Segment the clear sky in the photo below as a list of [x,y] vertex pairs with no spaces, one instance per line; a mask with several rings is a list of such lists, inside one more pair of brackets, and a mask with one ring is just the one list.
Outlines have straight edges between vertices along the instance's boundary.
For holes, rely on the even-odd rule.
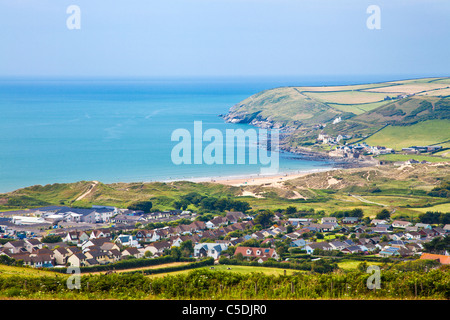
[[[102,77],[227,76],[367,75],[450,76],[450,0],[204,0],[0,0],[0,77],[18,76],[59,77]],[[65,12],[70,5],[77,5],[81,10],[80,29],[68,30],[66,22],[70,15]],[[380,9],[381,29],[369,29],[365,21],[372,15],[365,12],[370,5],[377,5]]]

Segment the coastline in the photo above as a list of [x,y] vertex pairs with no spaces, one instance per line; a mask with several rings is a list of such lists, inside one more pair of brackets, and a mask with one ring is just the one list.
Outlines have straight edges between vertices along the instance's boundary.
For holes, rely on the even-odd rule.
[[242,175],[219,176],[213,177],[200,177],[185,179],[177,179],[161,181],[164,182],[187,181],[198,183],[205,182],[234,186],[259,185],[289,180],[308,175],[314,173],[338,170],[334,167],[328,167],[330,168],[302,170],[283,172],[279,172],[275,174],[269,175],[254,174]]

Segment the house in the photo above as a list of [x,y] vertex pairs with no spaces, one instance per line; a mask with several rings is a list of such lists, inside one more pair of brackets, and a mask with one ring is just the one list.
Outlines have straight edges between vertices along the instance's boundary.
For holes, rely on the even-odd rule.
[[225,218],[221,216],[217,216],[211,220],[205,223],[205,224],[208,229],[212,229],[217,228],[224,225],[228,224],[228,220]]
[[228,248],[228,245],[224,243],[199,243],[194,246],[194,256],[197,257],[211,257],[215,259],[219,259],[218,258],[222,252]]
[[432,226],[430,224],[420,223],[416,223],[415,227],[416,226],[418,228],[432,229]]
[[347,254],[359,253],[364,251],[366,250],[363,250],[362,246],[356,245],[352,246],[350,246],[345,248],[340,251]]
[[409,232],[405,233],[405,235],[406,239],[411,240],[420,240],[422,236],[422,234],[418,232],[414,231]]
[[340,241],[333,241],[328,244],[334,249],[331,250],[341,250],[349,246],[345,243]]
[[450,233],[450,224],[446,224],[443,228],[447,233]]
[[436,236],[445,236],[447,232],[443,228],[439,227],[434,227],[432,230],[435,232]]
[[420,259],[427,260],[432,260],[439,261],[439,263],[447,265],[450,265],[450,256],[446,255],[433,254],[427,253],[423,253],[420,258]]
[[79,252],[80,253],[75,253],[69,256],[67,260],[67,262],[70,266],[77,267],[85,266],[87,258],[83,253]]
[[93,229],[90,235],[90,239],[106,238],[110,238],[111,237],[111,233],[110,232],[105,230],[105,231],[99,229],[95,229],[94,231]]
[[309,254],[313,254],[314,250],[316,249],[325,250],[329,250],[330,252],[334,248],[325,241],[321,241],[323,242],[316,242],[308,244],[305,247],[306,252]]
[[23,253],[27,252],[26,248],[25,247],[26,244],[24,240],[15,240],[17,241],[12,241],[8,242],[3,246],[4,250],[8,250],[8,252],[14,254],[19,253]]
[[411,226],[412,224],[411,222],[399,220],[396,220],[392,222],[392,227],[397,228],[404,228],[408,226]]
[[385,246],[379,253],[378,255],[382,257],[400,256],[399,249],[401,248],[395,247]]
[[234,256],[239,255],[237,254],[242,254],[243,257],[248,258],[262,258],[264,257],[269,258],[273,258],[277,260],[279,259],[278,255],[275,250],[276,249],[270,248],[248,247],[237,247],[235,251]]
[[41,267],[47,268],[51,268],[54,266],[54,262],[50,254],[41,254],[37,255],[28,255],[28,257],[24,257],[23,262],[24,265],[36,268],[43,268]]
[[135,236],[131,235],[127,235],[123,234],[124,235],[119,235],[115,241],[115,243],[119,244],[121,246],[127,246],[140,247],[140,245],[137,240]]
[[360,219],[357,217],[345,217],[342,219],[342,223],[347,224],[353,224],[359,222]]
[[378,226],[380,224],[388,224],[388,221],[383,219],[373,219],[372,221],[371,219],[371,224],[376,225],[374,226]]
[[67,234],[63,237],[63,241],[68,243],[75,244],[81,243],[87,240],[89,240],[89,236],[83,231],[70,231],[66,233]]
[[129,224],[134,225],[137,223],[141,223],[146,221],[146,219],[142,216],[136,216],[120,214],[111,219],[112,221],[113,222],[119,224]]
[[337,218],[335,217],[324,217],[321,219],[321,223],[324,224],[335,224],[333,225],[337,224]]
[[307,242],[303,239],[297,239],[299,240],[295,240],[290,243],[290,246],[293,247],[304,248],[306,246]]
[[[95,259],[96,262],[98,262],[98,264],[107,264],[113,262],[113,261],[112,257],[109,257],[107,252],[100,250],[100,248],[96,247],[98,248],[92,249],[84,253],[85,257],[86,255],[87,260],[91,259]],[[90,264],[92,263],[90,261],[86,261]]]
[[67,263],[67,259],[70,255],[69,251],[66,248],[60,247],[53,250],[54,260],[55,258],[55,263],[59,265],[64,265]]
[[135,247],[130,247],[122,251],[121,256],[122,254],[122,257],[132,256],[136,258],[141,258],[144,256],[145,250],[144,253],[140,251]]
[[159,254],[157,255],[164,253],[164,250],[170,249],[171,248],[171,244],[167,241],[157,241],[159,242],[155,242],[145,247],[145,251],[149,251],[154,255]]
[[43,243],[40,241],[36,239],[25,239],[25,249],[29,252],[31,252],[35,250],[42,249],[43,247]]
[[243,220],[247,218],[247,217],[248,216],[241,212],[228,212],[225,217],[227,220],[233,223],[235,223],[239,221],[239,220]]

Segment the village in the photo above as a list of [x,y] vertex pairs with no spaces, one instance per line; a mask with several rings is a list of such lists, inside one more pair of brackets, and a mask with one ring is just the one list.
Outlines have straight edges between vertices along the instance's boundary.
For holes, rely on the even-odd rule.
[[[189,243],[191,247],[191,256],[196,258],[213,257],[217,262],[220,257],[238,258],[262,263],[269,260],[278,261],[287,261],[286,255],[290,250],[320,257],[322,255],[369,255],[398,259],[413,259],[417,258],[437,260],[442,264],[450,264],[450,256],[448,252],[441,254],[424,253],[424,244],[436,238],[448,237],[450,233],[450,224],[436,225],[399,220],[362,218],[360,215],[339,217],[328,216],[319,218],[290,217],[288,213],[278,212],[269,217],[263,227],[258,216],[239,212],[225,212],[204,222],[202,216],[189,211],[175,210],[170,211],[145,213],[141,211],[98,206],[88,209],[83,209],[55,206],[41,208],[0,213],[0,240],[4,240],[0,246],[0,255],[19,261],[25,266],[37,268],[79,267],[109,264],[125,259],[149,259],[168,255],[174,247],[181,247],[183,242]],[[287,246],[289,250],[282,250],[280,244]]]

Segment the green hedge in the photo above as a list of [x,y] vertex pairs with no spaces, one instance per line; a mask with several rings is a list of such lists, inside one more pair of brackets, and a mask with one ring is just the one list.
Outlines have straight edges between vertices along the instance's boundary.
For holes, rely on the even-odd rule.
[[142,273],[146,275],[164,273],[178,271],[184,270],[193,269],[214,264],[214,259],[212,258],[207,258],[201,261],[195,262],[185,265],[181,265],[169,267],[160,268],[156,269],[151,269],[139,271],[135,271],[125,272],[126,273]]
[[[195,261],[195,258],[185,258],[177,259],[171,256],[165,256],[157,258],[143,258],[135,259],[123,260],[113,263],[102,265],[80,267],[81,273],[85,273],[102,271],[119,270],[142,267],[158,265],[168,263],[180,261],[186,261],[188,262]],[[67,268],[53,268],[48,270],[54,271],[62,273],[67,273]]]

